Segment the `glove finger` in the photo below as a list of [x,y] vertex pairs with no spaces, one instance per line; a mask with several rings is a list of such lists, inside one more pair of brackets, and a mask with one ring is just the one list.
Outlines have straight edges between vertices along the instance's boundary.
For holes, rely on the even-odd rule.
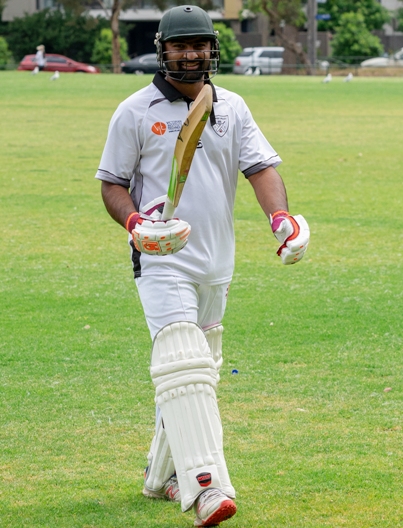
[[280,243],[282,243],[294,233],[294,226],[289,218],[284,218],[282,222],[280,224],[278,228],[274,233],[275,236]]

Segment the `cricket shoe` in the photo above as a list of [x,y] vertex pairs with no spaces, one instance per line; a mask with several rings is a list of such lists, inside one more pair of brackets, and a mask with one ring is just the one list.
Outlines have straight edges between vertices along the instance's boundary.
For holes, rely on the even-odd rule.
[[[149,498],[162,499],[174,502],[181,502],[181,498],[180,493],[179,486],[176,475],[177,474],[173,474],[164,484],[160,490],[153,490],[148,488],[144,485],[143,492],[142,490],[143,495]],[[145,478],[146,478],[148,467],[145,470]]]
[[232,517],[236,513],[237,509],[235,503],[219,489],[211,488],[201,494],[194,503],[194,509],[197,516],[193,526],[204,526],[208,527],[212,526],[216,526],[220,523]]

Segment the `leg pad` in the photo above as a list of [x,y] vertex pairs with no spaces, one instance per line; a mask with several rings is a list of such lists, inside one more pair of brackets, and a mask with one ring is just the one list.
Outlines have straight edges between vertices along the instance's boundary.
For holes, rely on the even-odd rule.
[[183,512],[190,508],[199,494],[208,488],[218,488],[231,498],[235,497],[235,492],[230,482],[223,451],[222,427],[216,399],[217,367],[203,332],[196,323],[181,322],[167,325],[156,335],[153,346],[151,366],[151,374],[156,390],[156,402],[161,410],[165,429],[172,455],[181,492]]

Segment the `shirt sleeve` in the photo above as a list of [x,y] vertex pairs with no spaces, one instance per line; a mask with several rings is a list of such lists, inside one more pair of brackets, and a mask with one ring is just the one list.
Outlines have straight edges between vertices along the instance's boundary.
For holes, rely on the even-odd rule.
[[241,144],[239,160],[239,169],[247,178],[260,171],[271,166],[277,167],[282,161],[279,155],[267,140],[254,120],[249,109],[244,102],[242,114],[242,127]]
[[134,113],[125,100],[116,110],[110,122],[107,138],[97,173],[94,177],[100,180],[121,185],[125,187],[129,187],[131,179],[140,157],[140,150],[139,125]]

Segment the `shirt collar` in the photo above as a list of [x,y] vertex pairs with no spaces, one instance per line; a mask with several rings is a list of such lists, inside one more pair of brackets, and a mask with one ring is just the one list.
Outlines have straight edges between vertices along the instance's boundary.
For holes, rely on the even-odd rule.
[[[153,84],[157,87],[166,98],[171,103],[177,100],[181,99],[185,100],[188,104],[193,100],[185,96],[170,83],[166,81],[165,73],[159,70],[155,75],[153,80]],[[213,102],[217,102],[217,98],[216,91],[214,86],[210,80],[206,80],[204,84],[208,84],[212,87],[213,97]],[[214,109],[212,109],[210,116],[210,121],[212,126],[214,126],[216,122],[215,118]]]

